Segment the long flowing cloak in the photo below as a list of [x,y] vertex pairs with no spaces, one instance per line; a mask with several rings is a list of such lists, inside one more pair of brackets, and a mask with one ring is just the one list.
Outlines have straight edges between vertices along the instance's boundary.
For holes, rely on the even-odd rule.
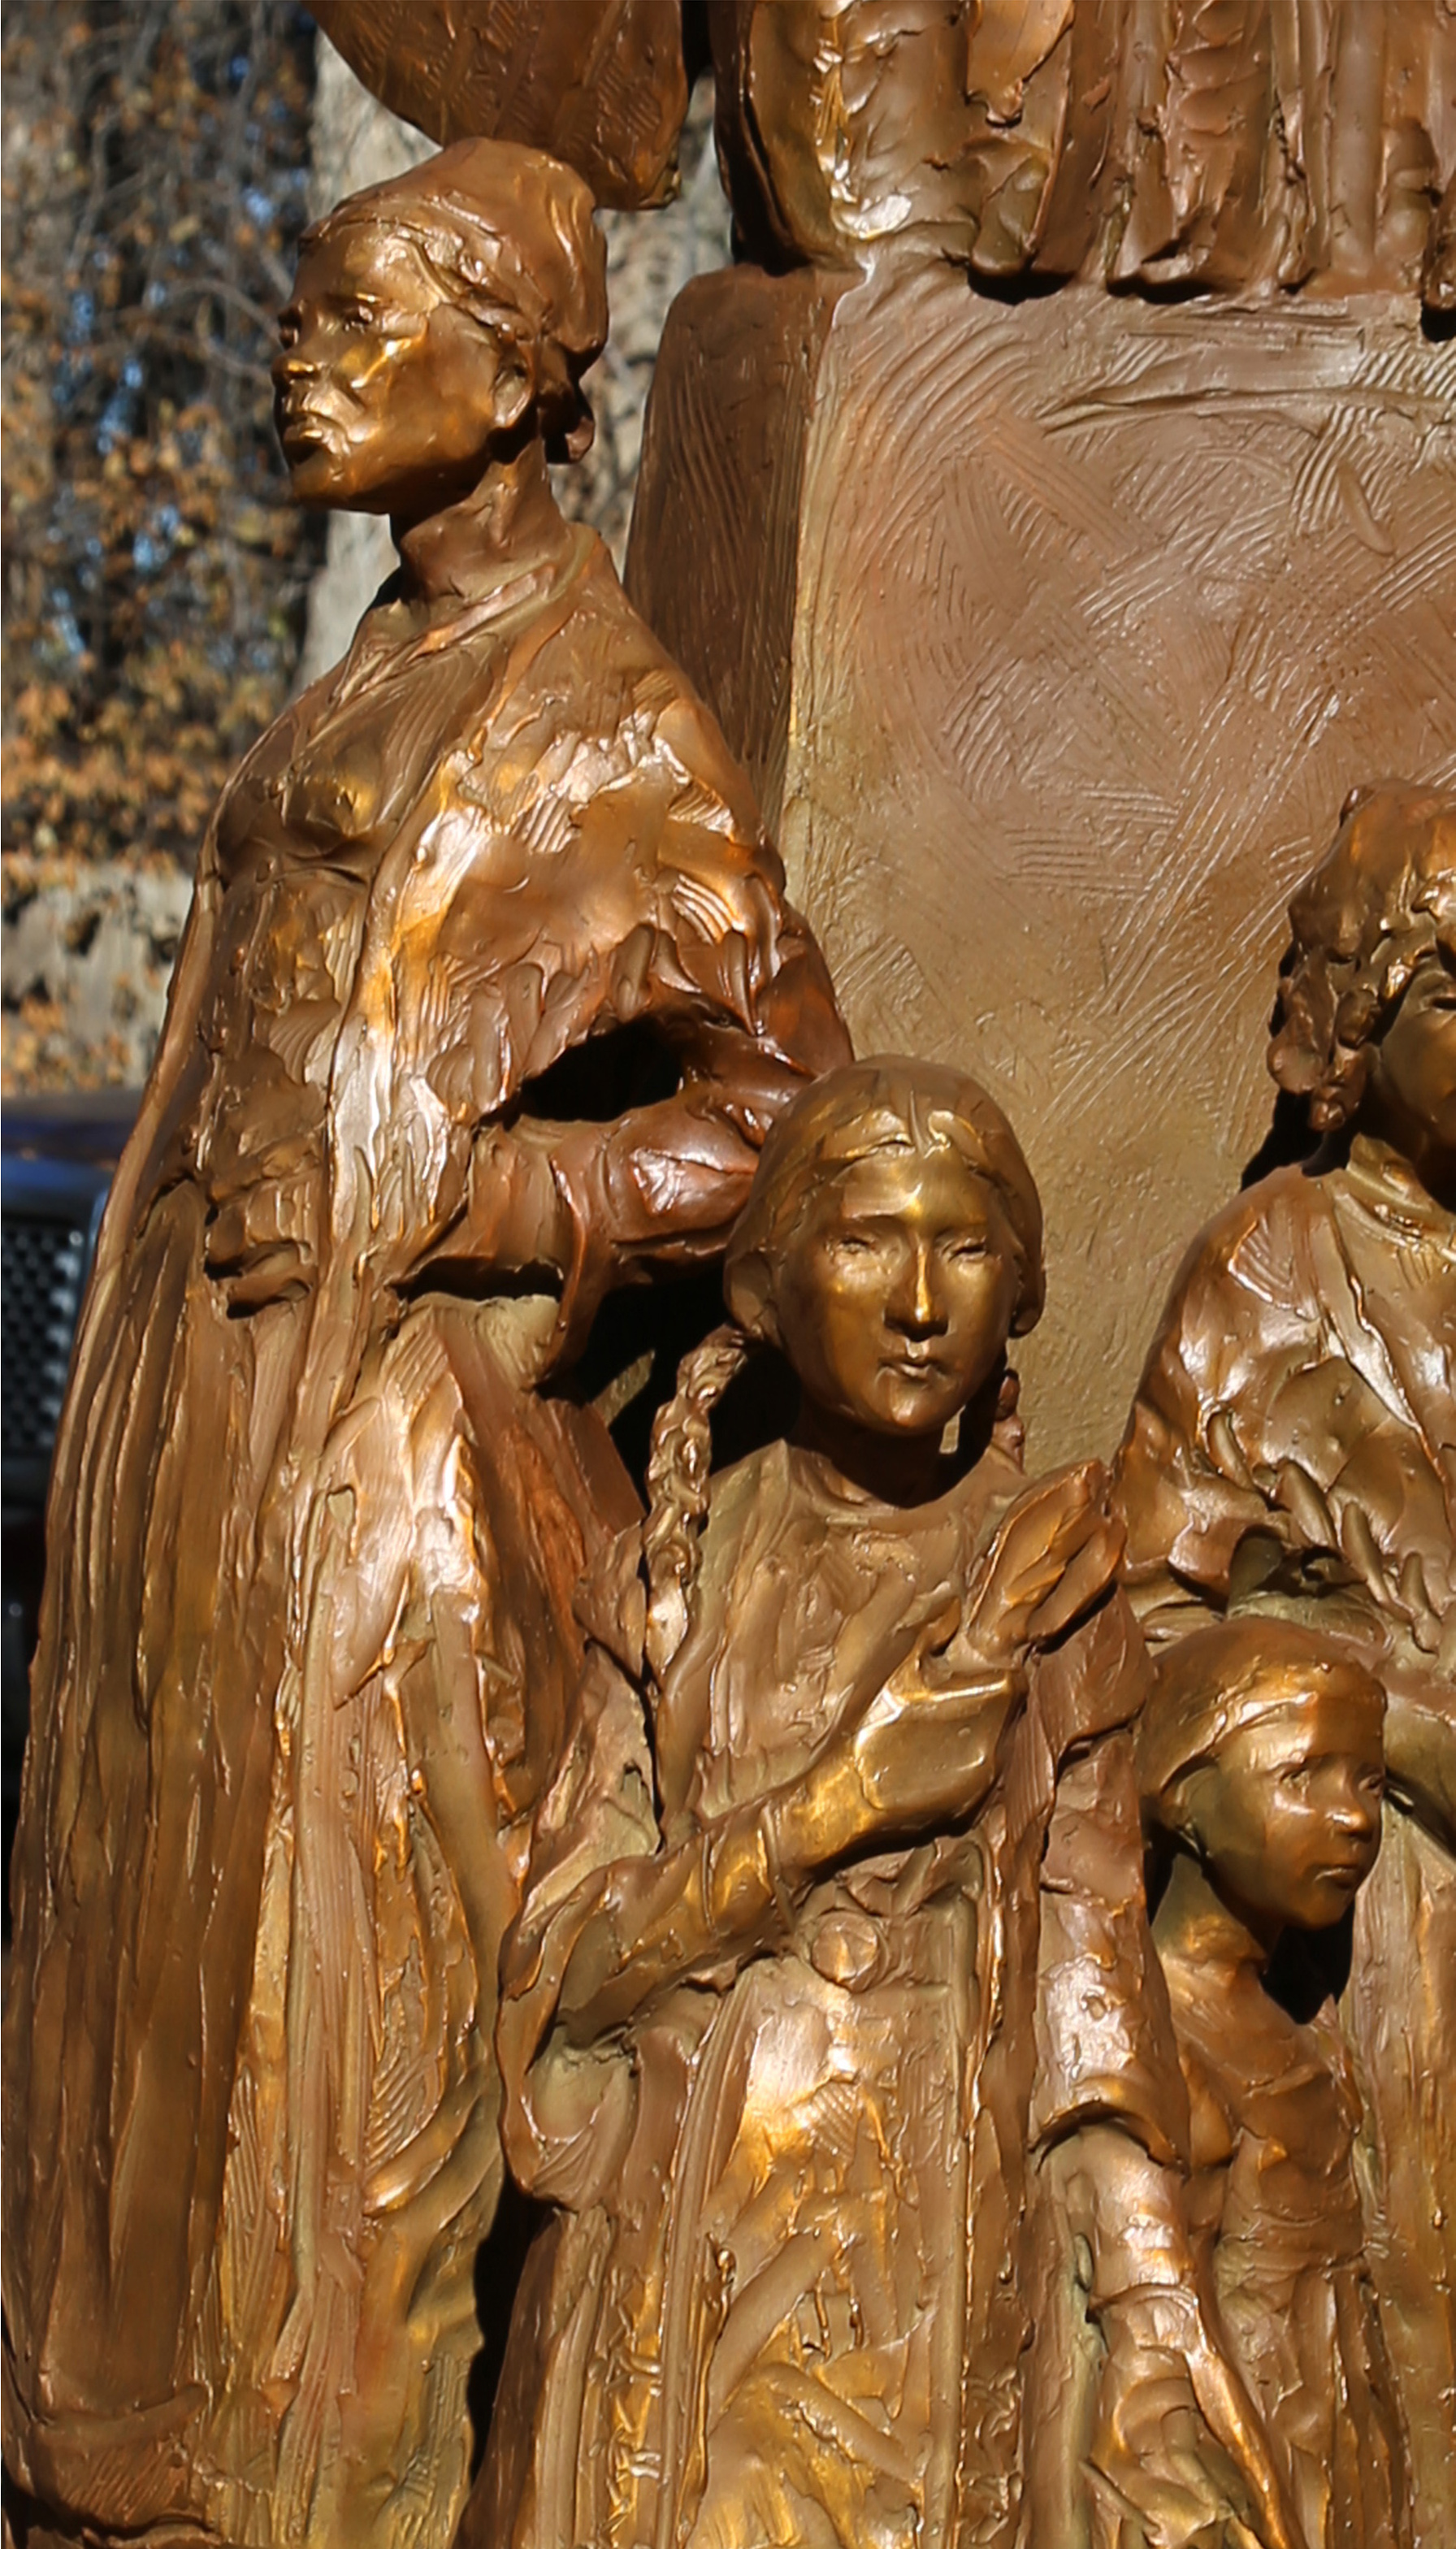
[[[584,533],[489,605],[451,602],[421,635],[382,597],[345,662],[264,738],[228,791],[207,844],[160,1051],[107,1212],[56,1456],[5,2029],[7,2458],[25,2488],[105,2535],[167,2519],[239,2544],[446,2540],[465,2486],[473,2262],[500,2182],[493,2036],[498,1940],[513,1906],[520,1826],[556,1746],[581,1648],[570,1593],[584,1562],[636,1508],[625,1473],[593,1413],[531,1382],[576,1347],[604,1288],[719,1249],[775,1107],[848,1049],[818,954],[782,899],[780,870],[715,727],[626,603],[599,542]],[[490,1263],[523,1158],[530,1087],[566,1054],[623,1027],[648,1029],[678,1065],[678,1091],[608,1121],[535,1126],[576,1237],[554,1336],[532,1369],[513,1357]],[[320,1239],[315,1279],[243,1314],[203,1264],[209,1213],[250,1182],[288,1232],[310,1182]],[[451,1262],[451,1290],[432,1288],[431,1250]]]

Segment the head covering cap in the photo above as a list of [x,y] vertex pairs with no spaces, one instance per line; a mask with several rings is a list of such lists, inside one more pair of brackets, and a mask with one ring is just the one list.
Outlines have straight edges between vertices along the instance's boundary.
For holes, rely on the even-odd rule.
[[1316,1686],[1330,1670],[1359,1668],[1378,1693],[1381,1687],[1333,1638],[1275,1615],[1245,1614],[1188,1635],[1163,1652],[1156,1664],[1152,1689],[1138,1724],[1136,1752],[1143,1798],[1156,1809],[1184,1777],[1215,1761],[1234,1736],[1278,1713],[1291,1703],[1291,1674],[1298,1673],[1303,1687]]
[[595,223],[592,193],[575,171],[546,153],[504,142],[474,140],[457,142],[408,171],[348,198],[305,234],[305,250],[352,227],[371,227],[410,240],[440,289],[442,300],[534,349],[544,426],[572,435],[578,417],[591,418],[579,388],[580,375],[602,349],[608,327],[604,242]]
[[1364,1091],[1372,1044],[1384,1013],[1402,995],[1421,960],[1439,949],[1456,959],[1456,793],[1391,781],[1356,792],[1347,800],[1335,844],[1290,903],[1291,943],[1284,958],[1276,1027],[1269,1050],[1269,1068],[1281,1086],[1309,1100],[1311,1120],[1319,1130],[1333,1130],[1351,1118]]

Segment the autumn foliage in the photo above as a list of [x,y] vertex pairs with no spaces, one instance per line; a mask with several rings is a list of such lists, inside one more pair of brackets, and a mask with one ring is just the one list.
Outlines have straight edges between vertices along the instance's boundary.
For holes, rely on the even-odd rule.
[[318,533],[292,509],[272,430],[268,360],[306,204],[313,25],[286,0],[9,0],[4,31],[4,841],[7,897],[26,888],[39,862],[192,862],[224,776],[288,694]]

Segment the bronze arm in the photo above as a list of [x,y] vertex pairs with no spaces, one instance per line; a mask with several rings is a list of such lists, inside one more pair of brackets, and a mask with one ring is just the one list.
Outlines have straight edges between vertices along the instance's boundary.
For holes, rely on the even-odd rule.
[[1025,1688],[1024,1676],[1010,1671],[960,1676],[939,1687],[924,1678],[924,1652],[930,1631],[858,1718],[830,1737],[804,1774],[699,1828],[678,1846],[652,1858],[619,1861],[601,1875],[596,1903],[575,1938],[559,1991],[559,2018],[569,2041],[583,2044],[622,2025],[653,1998],[683,1979],[728,1974],[791,1929],[797,1904],[816,1880],[857,1855],[914,1841],[925,1831],[971,1816],[993,1786],[1007,1716]]

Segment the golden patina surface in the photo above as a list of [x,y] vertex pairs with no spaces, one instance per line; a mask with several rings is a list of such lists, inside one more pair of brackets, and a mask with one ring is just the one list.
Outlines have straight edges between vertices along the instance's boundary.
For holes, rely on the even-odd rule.
[[637,1505],[611,1438],[566,1381],[605,1292],[719,1254],[768,1127],[801,1079],[848,1051],[826,977],[717,727],[627,604],[602,546],[556,513],[545,458],[591,429],[577,383],[606,331],[602,252],[581,179],[532,151],[482,142],[344,205],[306,240],[277,369],[280,433],[302,498],[390,512],[402,561],[340,665],[301,698],[238,770],[208,837],[162,1047],[109,1207],[57,1456],[6,2016],[6,2364],[10,2467],[37,2500],[108,2537],[166,2520],[237,2542],[400,2542],[446,2534],[466,2481],[475,2260],[501,2184],[493,2038],[498,1942],[513,1905],[526,1812],[553,1760],[582,1644],[570,1604],[580,1569]]
[[[689,60],[673,0],[391,13],[324,10],[375,86],[453,145],[308,235],[276,371],[279,430],[301,501],[388,514],[400,559],[341,664],[298,699],[236,773],[209,832],[162,1048],[108,1209],[57,1455],[5,2023],[5,2456],[23,2539],[323,2549],[1439,2549],[1452,2425],[1456,1873],[1456,816],[1448,786],[1362,789],[1293,907],[1272,1051],[1284,1155],[1194,1241],[1155,1338],[1121,1451],[1031,1479],[1012,1350],[1044,1310],[1042,1197],[1002,1106],[957,1066],[850,1056],[833,989],[724,734],[549,484],[591,436],[583,380],[606,335],[602,254],[582,170],[618,203],[666,192]],[[1072,1450],[1099,1394],[1125,1407],[1159,1246],[1227,1183],[1230,1081],[1258,1066],[1190,1035],[1208,985],[1267,1004],[1240,910],[1275,926],[1310,824],[1282,825],[1277,879],[1232,788],[1266,733],[1346,758],[1392,717],[1416,769],[1444,695],[1436,326],[1450,293],[1449,19],[1433,7],[1143,9],[727,1],[707,12],[743,267],[685,297],[634,548],[635,588],[684,633],[802,857],[857,1014],[972,1022],[986,1076],[1026,1091],[1077,1281],[1048,1357]],[[664,1350],[666,1311],[602,1344],[610,1294],[721,1265],[728,1317],[690,1349],[657,1417],[643,1504],[609,1429]],[[1270,468],[1304,546],[1289,647],[1239,492]],[[983,800],[999,762],[1038,805],[970,865],[938,755]],[[1083,874],[1046,806],[1065,782],[1119,916],[1089,990]],[[1418,443],[1376,506],[1335,436],[1353,393],[1359,432]],[[1161,807],[1177,733],[1199,828],[1199,923]],[[489,2240],[506,2171],[541,2209],[520,2279]],[[490,2435],[472,2435],[471,2364],[510,2316]],[[1199,295],[1172,308],[1107,296],[1104,281]]]

